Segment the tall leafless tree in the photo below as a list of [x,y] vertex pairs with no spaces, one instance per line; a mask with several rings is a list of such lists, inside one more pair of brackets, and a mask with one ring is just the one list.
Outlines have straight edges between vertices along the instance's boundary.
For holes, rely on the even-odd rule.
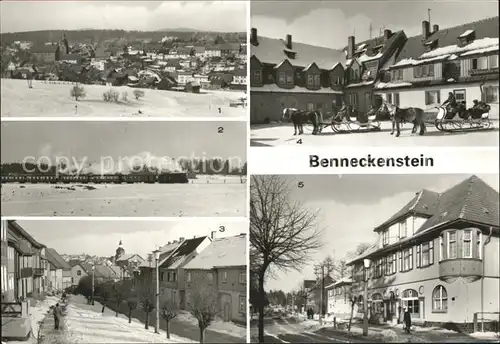
[[325,279],[328,277],[332,277],[333,273],[335,269],[335,262],[332,256],[327,256],[325,259],[314,266],[315,272],[319,280],[318,282],[320,290],[321,295],[321,299],[319,309],[320,314],[323,316],[325,311],[326,306],[325,283]]
[[173,319],[178,315],[179,309],[177,302],[176,302],[170,298],[164,302],[161,307],[160,312],[160,316],[165,320],[166,324],[166,335],[169,340],[170,338],[170,324]]
[[[317,225],[317,214],[305,208],[298,202],[293,201],[290,196],[290,185],[282,176],[252,176],[250,190],[251,195],[250,204],[250,259],[253,265],[250,270],[258,276],[258,294],[260,298],[265,298],[264,283],[266,274],[272,268],[281,270],[300,269],[309,261],[312,253],[322,247],[321,239],[321,232]],[[259,342],[264,342],[264,308],[263,303],[258,303],[259,319],[258,324]]]
[[188,308],[190,312],[198,321],[198,325],[200,333],[200,343],[204,343],[206,329],[216,317],[219,312],[218,299],[218,294],[216,289],[208,278],[203,278],[198,275],[191,283],[191,287],[188,294]]

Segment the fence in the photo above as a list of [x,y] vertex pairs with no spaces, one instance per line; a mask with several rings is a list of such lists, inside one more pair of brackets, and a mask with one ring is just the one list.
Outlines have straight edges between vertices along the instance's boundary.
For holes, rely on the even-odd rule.
[[498,332],[499,330],[500,316],[500,312],[475,312],[473,316],[473,331],[476,332],[485,332],[483,331],[490,332]]

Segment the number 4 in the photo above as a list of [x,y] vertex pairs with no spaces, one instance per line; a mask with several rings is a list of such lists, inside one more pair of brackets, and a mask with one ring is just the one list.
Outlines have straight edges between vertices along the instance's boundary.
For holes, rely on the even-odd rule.
[[302,144],[302,139],[299,139],[295,142],[298,144]]

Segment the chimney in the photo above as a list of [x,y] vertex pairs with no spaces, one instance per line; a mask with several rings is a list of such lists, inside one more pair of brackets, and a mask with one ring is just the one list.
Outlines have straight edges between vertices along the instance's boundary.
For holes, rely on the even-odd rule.
[[210,237],[212,240],[215,238],[216,231],[212,231]]
[[258,45],[257,30],[256,28],[251,28],[251,32],[250,43],[254,45]]
[[425,40],[429,37],[430,33],[430,23],[427,21],[423,21],[422,24],[422,39]]
[[179,242],[182,242],[186,239],[184,237],[180,237],[179,240]]
[[173,242],[170,241],[168,241],[168,245],[169,245]]
[[292,36],[291,34],[287,34],[286,39],[286,47],[291,50],[292,48]]
[[387,41],[392,35],[392,31],[388,29],[385,29],[384,32],[384,40]]
[[435,24],[433,25],[433,29],[432,33],[434,33],[438,31],[439,31],[439,25]]
[[355,42],[355,37],[353,36],[349,36],[348,39],[347,54],[347,58],[350,59],[352,58],[354,54]]

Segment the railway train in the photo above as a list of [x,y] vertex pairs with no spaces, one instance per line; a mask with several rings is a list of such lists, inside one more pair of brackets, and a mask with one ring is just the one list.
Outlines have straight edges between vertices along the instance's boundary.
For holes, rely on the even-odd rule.
[[58,175],[52,174],[38,174],[34,173],[26,174],[9,174],[1,175],[1,183],[43,183],[58,184],[63,183],[67,184],[72,183],[92,183],[96,184],[105,183],[112,183],[116,184],[129,183],[189,183],[188,177],[186,172],[170,172],[172,173],[148,174],[143,174],[139,173],[131,174],[102,174],[97,175],[91,174],[68,175],[62,174]]

